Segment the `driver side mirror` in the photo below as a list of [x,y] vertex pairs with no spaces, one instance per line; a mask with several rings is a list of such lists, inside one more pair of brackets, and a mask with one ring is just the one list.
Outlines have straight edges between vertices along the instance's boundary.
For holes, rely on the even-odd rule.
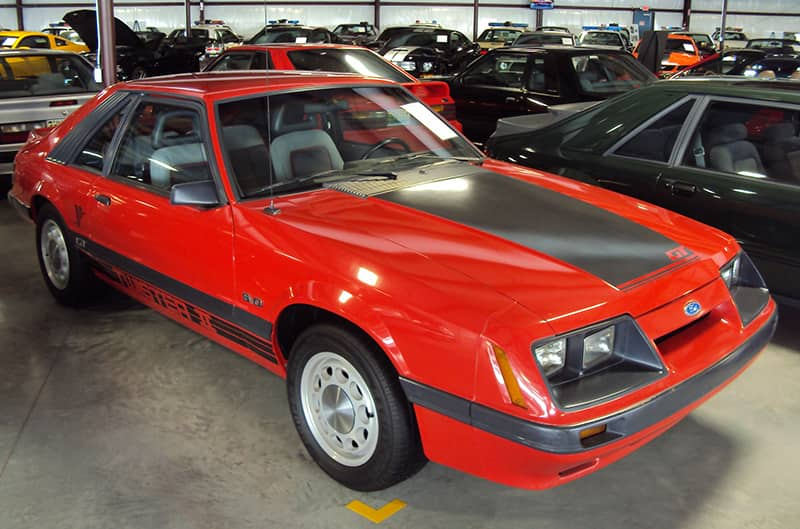
[[170,191],[170,203],[173,205],[181,205],[199,207],[215,207],[221,205],[214,180],[202,180],[198,181],[181,183],[173,185]]

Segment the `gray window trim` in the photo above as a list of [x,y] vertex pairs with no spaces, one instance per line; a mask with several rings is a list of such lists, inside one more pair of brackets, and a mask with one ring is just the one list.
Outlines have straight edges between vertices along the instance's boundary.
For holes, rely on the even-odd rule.
[[215,184],[220,203],[217,207],[222,207],[229,204],[225,193],[213,148],[209,125],[209,116],[205,105],[201,102],[192,98],[180,97],[166,97],[162,94],[150,93],[141,93],[136,97],[132,98],[134,102],[127,109],[125,117],[112,140],[111,149],[115,156],[105,161],[103,169],[103,177],[111,180],[138,188],[156,195],[169,197],[171,190],[165,190],[152,185],[134,181],[126,177],[112,174],[111,169],[116,161],[119,154],[119,147],[125,134],[128,130],[139,105],[145,102],[168,104],[197,111],[200,117],[200,129],[202,136],[201,140],[206,151],[206,155],[212,180]]
[[676,147],[683,138],[687,127],[687,123],[691,122],[694,115],[697,109],[697,100],[693,105],[678,135],[671,155],[667,162],[644,158],[640,158],[629,156],[617,155],[616,151],[637,135],[642,132],[663,117],[684,104],[688,101],[700,99],[698,96],[690,94],[678,100],[645,121],[615,143],[603,153],[602,157],[614,156],[618,158],[641,160],[660,165],[667,166],[671,165],[670,161],[674,158]]

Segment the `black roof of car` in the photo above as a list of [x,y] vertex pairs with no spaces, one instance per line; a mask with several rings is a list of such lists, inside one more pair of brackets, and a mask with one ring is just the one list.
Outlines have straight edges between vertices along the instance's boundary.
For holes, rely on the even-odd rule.
[[631,55],[626,51],[614,48],[598,48],[589,46],[579,47],[564,45],[547,44],[542,46],[533,47],[523,46],[515,46],[492,49],[489,53],[496,52],[508,52],[541,53],[544,51],[558,54],[575,55],[585,55],[594,52],[606,54],[616,54]]

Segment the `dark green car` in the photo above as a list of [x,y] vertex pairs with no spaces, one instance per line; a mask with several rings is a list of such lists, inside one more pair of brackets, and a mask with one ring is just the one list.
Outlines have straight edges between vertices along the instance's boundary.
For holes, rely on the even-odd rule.
[[544,170],[631,195],[717,227],[735,236],[757,264],[773,293],[800,299],[800,94],[800,82],[745,79],[691,79],[660,82],[622,95],[578,112],[567,110],[539,116],[522,116],[500,121],[497,131],[487,144],[489,156]]

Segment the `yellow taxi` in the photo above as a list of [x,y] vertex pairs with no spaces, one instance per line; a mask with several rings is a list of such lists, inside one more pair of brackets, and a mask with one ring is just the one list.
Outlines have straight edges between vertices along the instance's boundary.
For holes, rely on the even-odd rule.
[[90,51],[87,46],[73,42],[62,37],[44,33],[23,31],[0,31],[0,48],[20,48],[49,49],[66,51],[70,51],[78,53]]

